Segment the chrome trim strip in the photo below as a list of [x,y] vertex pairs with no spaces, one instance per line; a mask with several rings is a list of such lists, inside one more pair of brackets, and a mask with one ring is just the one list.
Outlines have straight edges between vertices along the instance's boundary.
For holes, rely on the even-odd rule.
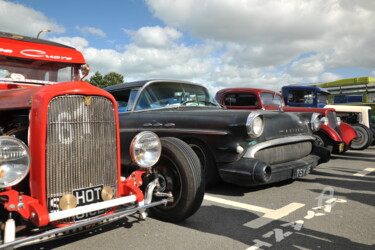
[[219,135],[228,135],[229,133],[225,131],[221,131],[203,130],[196,130],[192,129],[188,130],[180,129],[160,128],[144,127],[146,128],[138,129],[120,129],[120,133],[127,132],[134,132],[147,131],[151,131],[156,133],[160,132],[175,133],[181,133],[196,134],[200,134]]
[[263,142],[257,144],[248,148],[246,152],[243,156],[243,158],[253,158],[255,157],[255,153],[262,149],[274,146],[291,143],[306,141],[314,141],[314,136],[302,135],[300,136],[293,136],[276,139],[270,140]]
[[163,199],[163,200],[144,205],[135,208],[119,211],[112,214],[99,217],[85,221],[81,222],[74,223],[73,225],[65,226],[67,227],[56,228],[36,235],[18,239],[14,241],[0,245],[0,248],[4,248],[12,246],[20,245],[20,244],[29,242],[43,240],[42,238],[52,235],[61,233],[78,228],[80,228],[92,224],[103,222],[103,221],[117,219],[116,217],[122,217],[127,215],[132,214],[138,211],[147,209],[148,208],[160,205],[167,204],[167,199]]
[[61,211],[49,213],[49,216],[50,222],[59,220],[75,216],[77,215],[91,212],[121,205],[137,201],[136,200],[136,196],[134,195],[130,195],[123,197],[119,198],[105,201],[91,204]]

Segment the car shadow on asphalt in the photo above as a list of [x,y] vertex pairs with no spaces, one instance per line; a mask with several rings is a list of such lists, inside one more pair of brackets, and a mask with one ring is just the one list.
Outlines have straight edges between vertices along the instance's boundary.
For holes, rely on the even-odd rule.
[[[375,162],[375,156],[370,159],[369,158],[371,157],[366,156],[367,158],[364,157],[360,158],[356,158],[344,156],[333,155],[335,156],[331,156],[332,159],[347,160],[356,161]],[[359,155],[358,157],[360,157]]]
[[[344,188],[357,191],[366,191],[373,192],[374,190],[374,182],[372,179],[371,181],[359,180],[355,181],[351,180],[336,179],[324,178],[314,178],[312,179],[299,179],[300,182],[310,183],[321,184],[325,186],[330,186],[335,187]],[[345,178],[347,178],[346,175]],[[326,175],[321,175],[324,176]]]
[[94,227],[90,229],[83,230],[74,234],[70,233],[64,236],[39,243],[28,246],[20,247],[16,249],[23,250],[44,250],[58,248],[68,244],[87,239],[96,235],[113,230],[118,228],[131,229],[134,224],[142,223],[144,220],[137,218],[140,217],[136,214],[130,215],[121,219],[108,223],[104,225]]
[[206,193],[230,196],[239,197],[243,196],[247,193],[254,192],[261,190],[263,190],[276,187],[281,187],[287,185],[289,185],[295,181],[296,180],[290,179],[288,180],[280,181],[280,182],[262,185],[246,187],[244,187],[233,184],[222,182],[211,188],[206,189]]
[[[229,238],[247,245],[249,247],[255,245],[255,242],[262,241],[272,245],[271,247],[259,247],[262,249],[374,249],[367,245],[354,242],[346,238],[322,232],[309,229],[303,227],[298,232],[291,226],[282,226],[290,221],[276,220],[260,228],[254,229],[243,225],[259,217],[248,211],[236,209],[221,207],[214,205],[201,207],[197,214],[178,225],[182,226],[205,233],[217,235]],[[285,239],[280,240],[280,236],[276,241],[276,233],[275,229],[282,229],[285,235],[281,237]],[[210,249],[222,249],[213,242],[214,245]],[[287,232],[293,233],[289,236],[284,238]],[[271,232],[275,233],[271,236],[266,237],[264,236],[271,233]]]
[[[353,171],[349,169],[327,168],[325,168],[324,171],[318,170],[314,170],[311,174],[310,172],[310,176],[322,176],[338,178],[343,178],[358,181],[374,181],[374,177],[370,177],[375,175],[375,173],[371,173],[365,176],[357,176],[353,175],[358,172],[357,171]],[[332,173],[326,172],[326,170],[334,170],[334,171],[347,173],[349,174],[344,174]],[[305,180],[302,178],[298,180]]]

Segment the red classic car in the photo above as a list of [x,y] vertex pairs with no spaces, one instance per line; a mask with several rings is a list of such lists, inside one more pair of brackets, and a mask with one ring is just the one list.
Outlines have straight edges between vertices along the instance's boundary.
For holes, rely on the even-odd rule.
[[281,94],[277,92],[265,89],[249,88],[227,88],[218,91],[215,96],[215,99],[222,105],[229,109],[261,110],[259,109],[268,110],[279,110],[287,112],[312,112],[319,113],[322,117],[322,123],[319,131],[315,131],[313,135],[314,135],[317,144],[327,148],[334,153],[342,153],[349,149],[351,142],[356,136],[355,130],[347,123],[340,122],[340,120],[336,118],[336,113],[334,109],[330,108],[313,108],[291,107],[285,106],[284,101]]

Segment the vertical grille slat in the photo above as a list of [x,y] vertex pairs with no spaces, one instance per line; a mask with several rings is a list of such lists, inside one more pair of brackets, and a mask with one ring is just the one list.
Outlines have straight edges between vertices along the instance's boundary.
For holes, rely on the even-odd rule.
[[[50,103],[48,110],[46,166],[47,201],[52,198],[58,198],[66,194],[72,193],[72,190],[84,188],[98,185],[111,186],[117,194],[117,168],[116,145],[116,131],[115,114],[112,103],[109,99],[99,96],[89,96],[90,100],[85,100],[86,96],[78,95],[67,95],[53,98]],[[57,207],[49,206],[50,212],[57,211]]]

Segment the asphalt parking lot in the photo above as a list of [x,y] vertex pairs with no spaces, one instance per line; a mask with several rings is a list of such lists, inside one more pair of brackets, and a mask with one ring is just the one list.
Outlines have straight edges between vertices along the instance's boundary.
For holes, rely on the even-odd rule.
[[144,222],[133,216],[92,231],[38,245],[33,245],[33,249],[244,249],[375,249],[375,147],[373,146],[363,151],[349,151],[343,155],[336,155],[327,163],[321,165],[311,174],[293,182],[285,182],[274,185],[250,188],[243,188],[227,184],[223,184],[207,191],[204,201],[199,211],[192,217],[180,224],[173,224],[162,222],[149,217]]

